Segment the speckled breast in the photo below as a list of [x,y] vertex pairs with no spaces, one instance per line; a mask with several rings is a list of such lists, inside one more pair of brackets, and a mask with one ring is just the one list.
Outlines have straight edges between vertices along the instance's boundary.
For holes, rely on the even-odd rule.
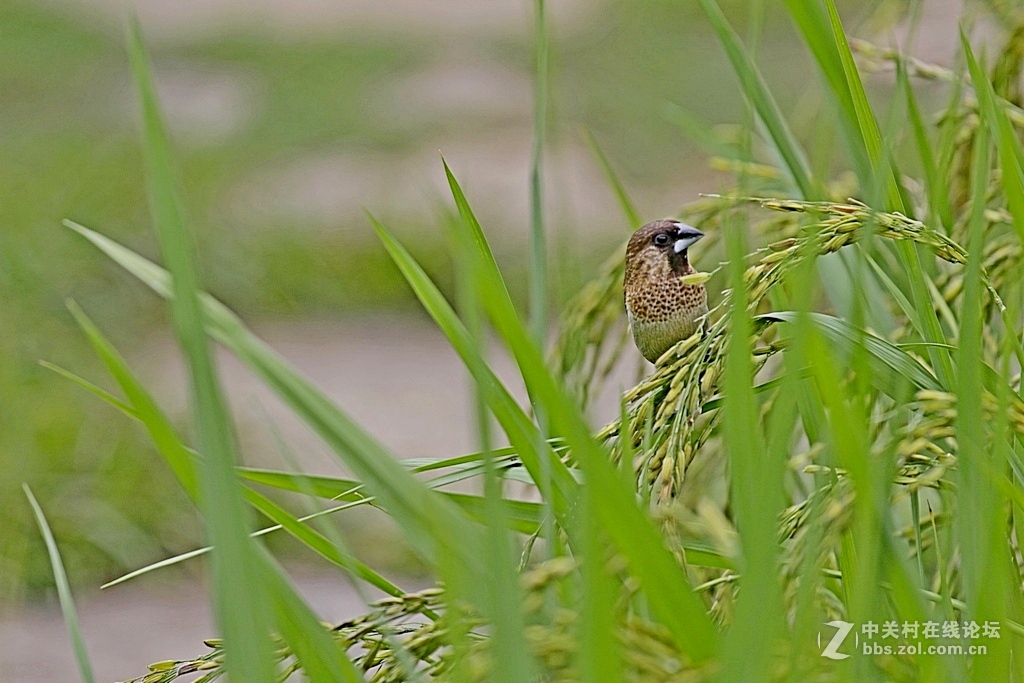
[[626,292],[625,301],[631,329],[636,345],[644,356],[653,362],[674,344],[694,333],[701,319],[708,312],[706,289],[701,285],[685,284],[679,276],[645,282],[643,287],[629,287]]

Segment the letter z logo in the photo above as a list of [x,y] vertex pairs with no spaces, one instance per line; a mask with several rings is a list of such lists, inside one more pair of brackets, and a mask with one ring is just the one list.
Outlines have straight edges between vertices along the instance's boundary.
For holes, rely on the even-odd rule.
[[[849,655],[838,652],[838,648],[842,645],[848,635],[855,625],[852,623],[839,620],[834,620],[824,624],[838,629],[835,634],[821,653],[821,656],[836,660],[847,659]],[[818,646],[821,647],[821,634],[819,631],[818,636]]]

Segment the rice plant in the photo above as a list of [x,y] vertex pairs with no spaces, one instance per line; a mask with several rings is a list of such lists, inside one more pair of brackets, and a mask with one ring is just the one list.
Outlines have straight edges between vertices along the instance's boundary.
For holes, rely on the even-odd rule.
[[[701,330],[673,346],[622,400],[620,418],[595,430],[583,410],[623,353],[622,249],[567,306],[552,359],[538,346],[544,319],[527,327],[511,299],[468,198],[448,170],[457,217],[451,230],[459,293],[454,307],[385,226],[372,221],[389,254],[476,381],[481,453],[403,464],[248,331],[224,305],[199,291],[141,43],[132,43],[137,77],[143,95],[151,191],[168,271],[83,226],[71,226],[172,305],[179,336],[191,359],[199,443],[188,447],[119,355],[80,311],[75,314],[124,394],[122,400],[77,380],[145,426],[187,491],[201,503],[209,529],[221,636],[194,659],[156,663],[138,681],[157,683],[196,673],[200,679],[283,680],[299,672],[311,680],[594,681],[1023,680],[1024,562],[1020,540],[1024,490],[1024,429],[1021,260],[1024,231],[1024,181],[1019,78],[1024,16],[993,3],[1007,42],[989,70],[964,36],[959,69],[943,69],[848,38],[832,1],[785,3],[819,70],[848,162],[836,175],[822,178],[785,118],[746,47],[712,0],[701,1],[743,87],[750,111],[744,142],[715,164],[736,170],[737,184],[685,207],[680,216],[715,238],[727,259],[709,275],[724,288]],[[236,354],[329,444],[355,480],[231,468],[233,446],[206,344],[209,338]],[[259,493],[253,484],[304,494],[328,505],[312,517],[370,503],[388,512],[438,577],[437,587],[410,594],[359,562],[338,542]],[[255,536],[244,503],[358,580],[389,594],[358,618],[323,628]],[[509,348],[530,394],[530,406],[519,405],[488,364],[482,340],[487,327]],[[873,67],[893,66],[893,111],[881,124],[865,91],[854,53]],[[948,82],[948,101],[937,115],[924,114],[915,82],[936,77]],[[474,476],[483,482],[481,494],[451,493],[446,484]],[[600,156],[631,223],[637,214],[604,156]],[[534,501],[507,495],[509,481],[529,481],[538,493]],[[537,244],[543,245],[539,194],[534,201]],[[496,448],[492,417],[509,445]]]

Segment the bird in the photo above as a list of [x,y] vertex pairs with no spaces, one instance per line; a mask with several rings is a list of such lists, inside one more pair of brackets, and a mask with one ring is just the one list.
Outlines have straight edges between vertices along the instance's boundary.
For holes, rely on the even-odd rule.
[[706,290],[703,284],[697,283],[686,277],[698,274],[688,260],[688,249],[703,237],[704,233],[690,225],[671,219],[662,219],[645,224],[632,235],[626,247],[624,282],[624,297],[630,329],[637,348],[648,361],[654,363],[677,342],[690,336],[695,332],[708,312]]

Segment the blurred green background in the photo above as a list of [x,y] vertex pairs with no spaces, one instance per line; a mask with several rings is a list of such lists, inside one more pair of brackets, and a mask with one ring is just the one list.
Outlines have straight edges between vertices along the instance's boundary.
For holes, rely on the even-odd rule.
[[[440,153],[445,155],[474,203],[521,300],[524,292],[532,105],[532,3],[413,2],[157,2],[140,4],[168,122],[175,137],[178,167],[208,289],[256,326],[383,317],[378,335],[402,335],[422,328],[414,300],[373,236],[364,207],[396,231],[440,282],[447,283]],[[83,588],[193,546],[201,540],[195,515],[135,424],[37,363],[43,358],[110,387],[65,308],[65,299],[74,298],[132,360],[147,368],[165,366],[166,324],[163,305],[59,223],[69,217],[152,257],[157,255],[144,195],[135,107],[116,2],[6,0],[0,4],[0,524],[0,601],[9,603],[47,591],[53,583],[45,553],[19,486],[28,481],[49,516],[73,584]],[[697,7],[683,1],[552,2],[551,104],[546,186],[555,305],[570,295],[629,232],[585,139],[590,130],[650,219],[668,215],[700,193],[721,190],[723,177],[708,170],[705,152],[673,119],[672,103],[689,111],[702,126],[720,126],[740,119],[743,111],[731,71]],[[760,40],[761,66],[797,130],[813,139],[806,88],[815,73],[790,25],[769,10]],[[867,3],[848,8],[863,18],[904,10],[903,3]],[[727,5],[741,33],[748,2]]]

